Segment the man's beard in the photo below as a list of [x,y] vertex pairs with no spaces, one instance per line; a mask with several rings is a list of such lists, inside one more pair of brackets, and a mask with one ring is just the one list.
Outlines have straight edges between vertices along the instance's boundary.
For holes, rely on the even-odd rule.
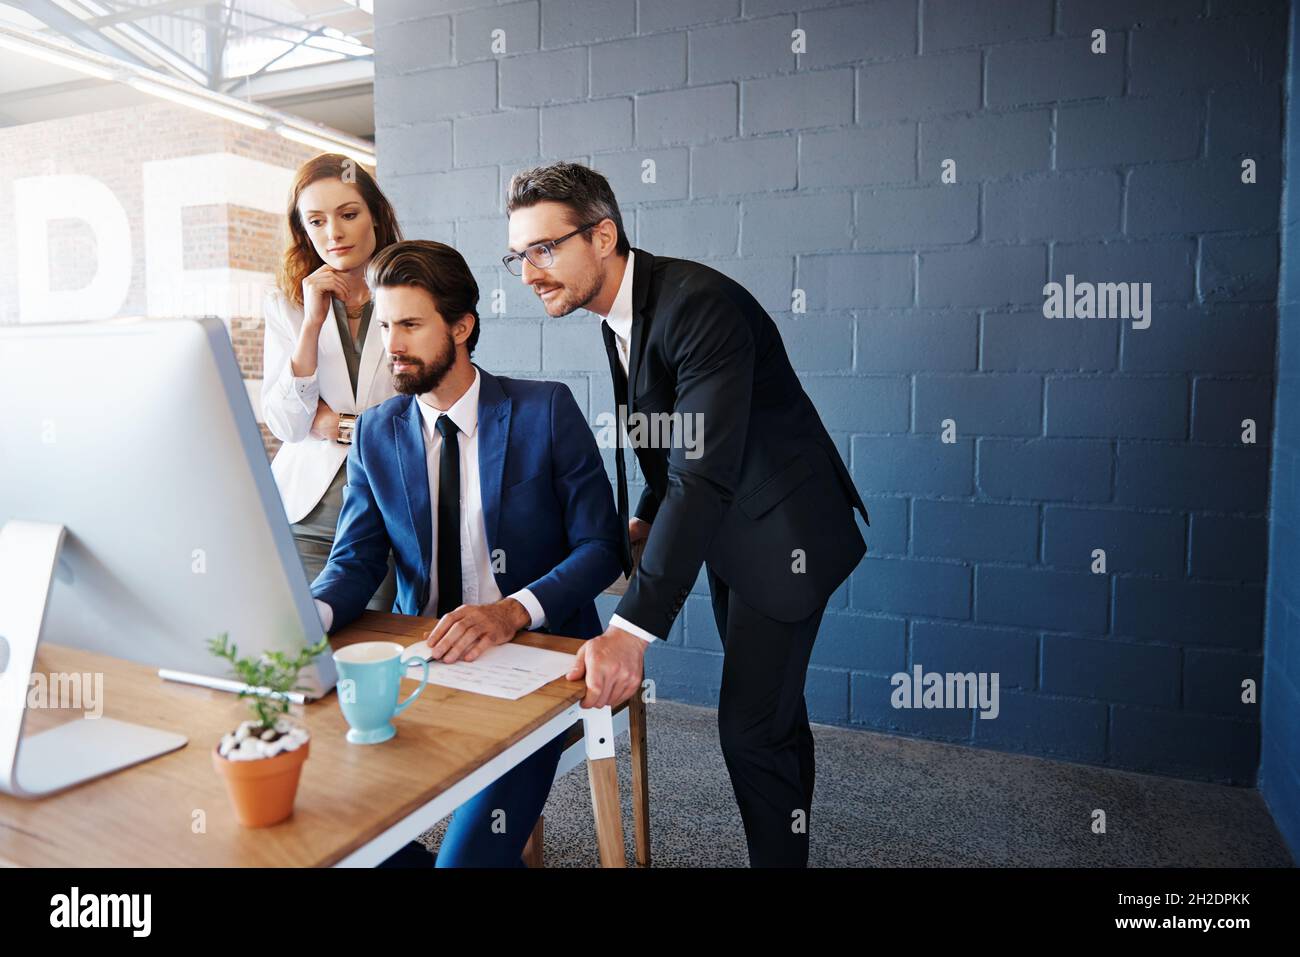
[[[409,395],[420,395],[431,391],[440,385],[455,363],[456,355],[454,337],[448,332],[446,339],[446,349],[428,363],[410,356],[403,356],[404,361],[418,363],[417,372],[392,373],[395,390],[400,394]],[[390,356],[390,373],[392,369],[393,360]]]
[[595,274],[590,286],[575,295],[570,295],[571,286],[562,287],[565,291],[557,304],[562,310],[554,313],[550,312],[553,305],[538,297],[547,313],[551,318],[557,318],[568,315],[580,308],[585,308],[600,290],[601,282],[599,274]]

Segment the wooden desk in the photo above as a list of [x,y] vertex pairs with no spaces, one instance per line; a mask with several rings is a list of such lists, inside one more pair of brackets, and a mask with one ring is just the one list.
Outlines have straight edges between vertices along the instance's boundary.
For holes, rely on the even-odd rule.
[[[431,685],[395,721],[397,737],[377,746],[350,745],[344,738],[347,727],[334,694],[295,711],[311,733],[311,752],[303,770],[292,818],[271,828],[247,829],[238,824],[210,755],[220,736],[247,716],[248,706],[231,693],[160,680],[154,668],[67,647],[41,644],[33,673],[103,672],[103,716],[179,731],[190,743],[175,752],[41,800],[28,801],[0,794],[0,863],[13,866],[374,866],[578,720],[585,724],[602,862],[607,866],[625,866],[610,709],[580,709],[585,684],[560,679],[519,700],[509,701]],[[427,631],[428,620],[368,611],[357,622],[330,638],[335,649],[358,641],[389,640],[409,645]],[[82,717],[80,711],[28,710],[24,727],[25,736]],[[524,644],[572,653],[580,640],[527,632],[516,639]],[[403,696],[414,686],[404,681]]]

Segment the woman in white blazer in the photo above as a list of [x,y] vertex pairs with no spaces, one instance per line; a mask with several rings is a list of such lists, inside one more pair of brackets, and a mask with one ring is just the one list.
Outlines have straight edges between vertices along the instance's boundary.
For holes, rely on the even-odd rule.
[[[356,161],[337,153],[316,155],[296,172],[287,205],[290,240],[281,261],[275,285],[263,299],[265,325],[262,406],[266,426],[282,443],[271,466],[310,583],[322,570],[332,547],[346,476],[345,465],[355,416],[396,394],[379,325],[370,321],[371,302],[364,272],[373,253],[402,238],[393,209],[370,174]],[[395,579],[391,556],[389,573],[368,607],[390,611],[395,598]]]

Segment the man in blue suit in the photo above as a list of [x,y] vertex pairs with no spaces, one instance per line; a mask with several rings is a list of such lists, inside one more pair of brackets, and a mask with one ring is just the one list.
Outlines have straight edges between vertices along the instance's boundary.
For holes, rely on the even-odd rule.
[[[477,284],[458,251],[431,241],[405,241],[388,246],[369,261],[367,275],[398,395],[357,418],[335,541],[328,562],[311,587],[327,632],[347,624],[361,613],[386,574],[390,549],[395,557],[398,584],[394,612],[438,618],[427,638],[434,658],[447,662],[476,659],[488,647],[510,641],[520,630],[544,630],[587,639],[603,631],[592,599],[620,575],[620,524],[593,433],[566,386],[560,383],[492,376],[469,361],[479,335]],[[415,841],[380,866],[522,866],[521,852],[544,805],[562,751],[562,734],[456,810],[435,860]],[[492,827],[504,810],[505,831]]]

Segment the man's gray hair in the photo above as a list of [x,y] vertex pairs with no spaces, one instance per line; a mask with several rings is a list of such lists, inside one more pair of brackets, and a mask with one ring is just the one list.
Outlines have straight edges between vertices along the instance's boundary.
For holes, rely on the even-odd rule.
[[557,202],[568,206],[576,220],[573,224],[574,228],[608,219],[612,220],[617,230],[617,252],[626,256],[631,248],[624,229],[617,201],[607,179],[599,172],[580,164],[564,162],[520,170],[511,178],[507,198],[507,213],[545,201]]

